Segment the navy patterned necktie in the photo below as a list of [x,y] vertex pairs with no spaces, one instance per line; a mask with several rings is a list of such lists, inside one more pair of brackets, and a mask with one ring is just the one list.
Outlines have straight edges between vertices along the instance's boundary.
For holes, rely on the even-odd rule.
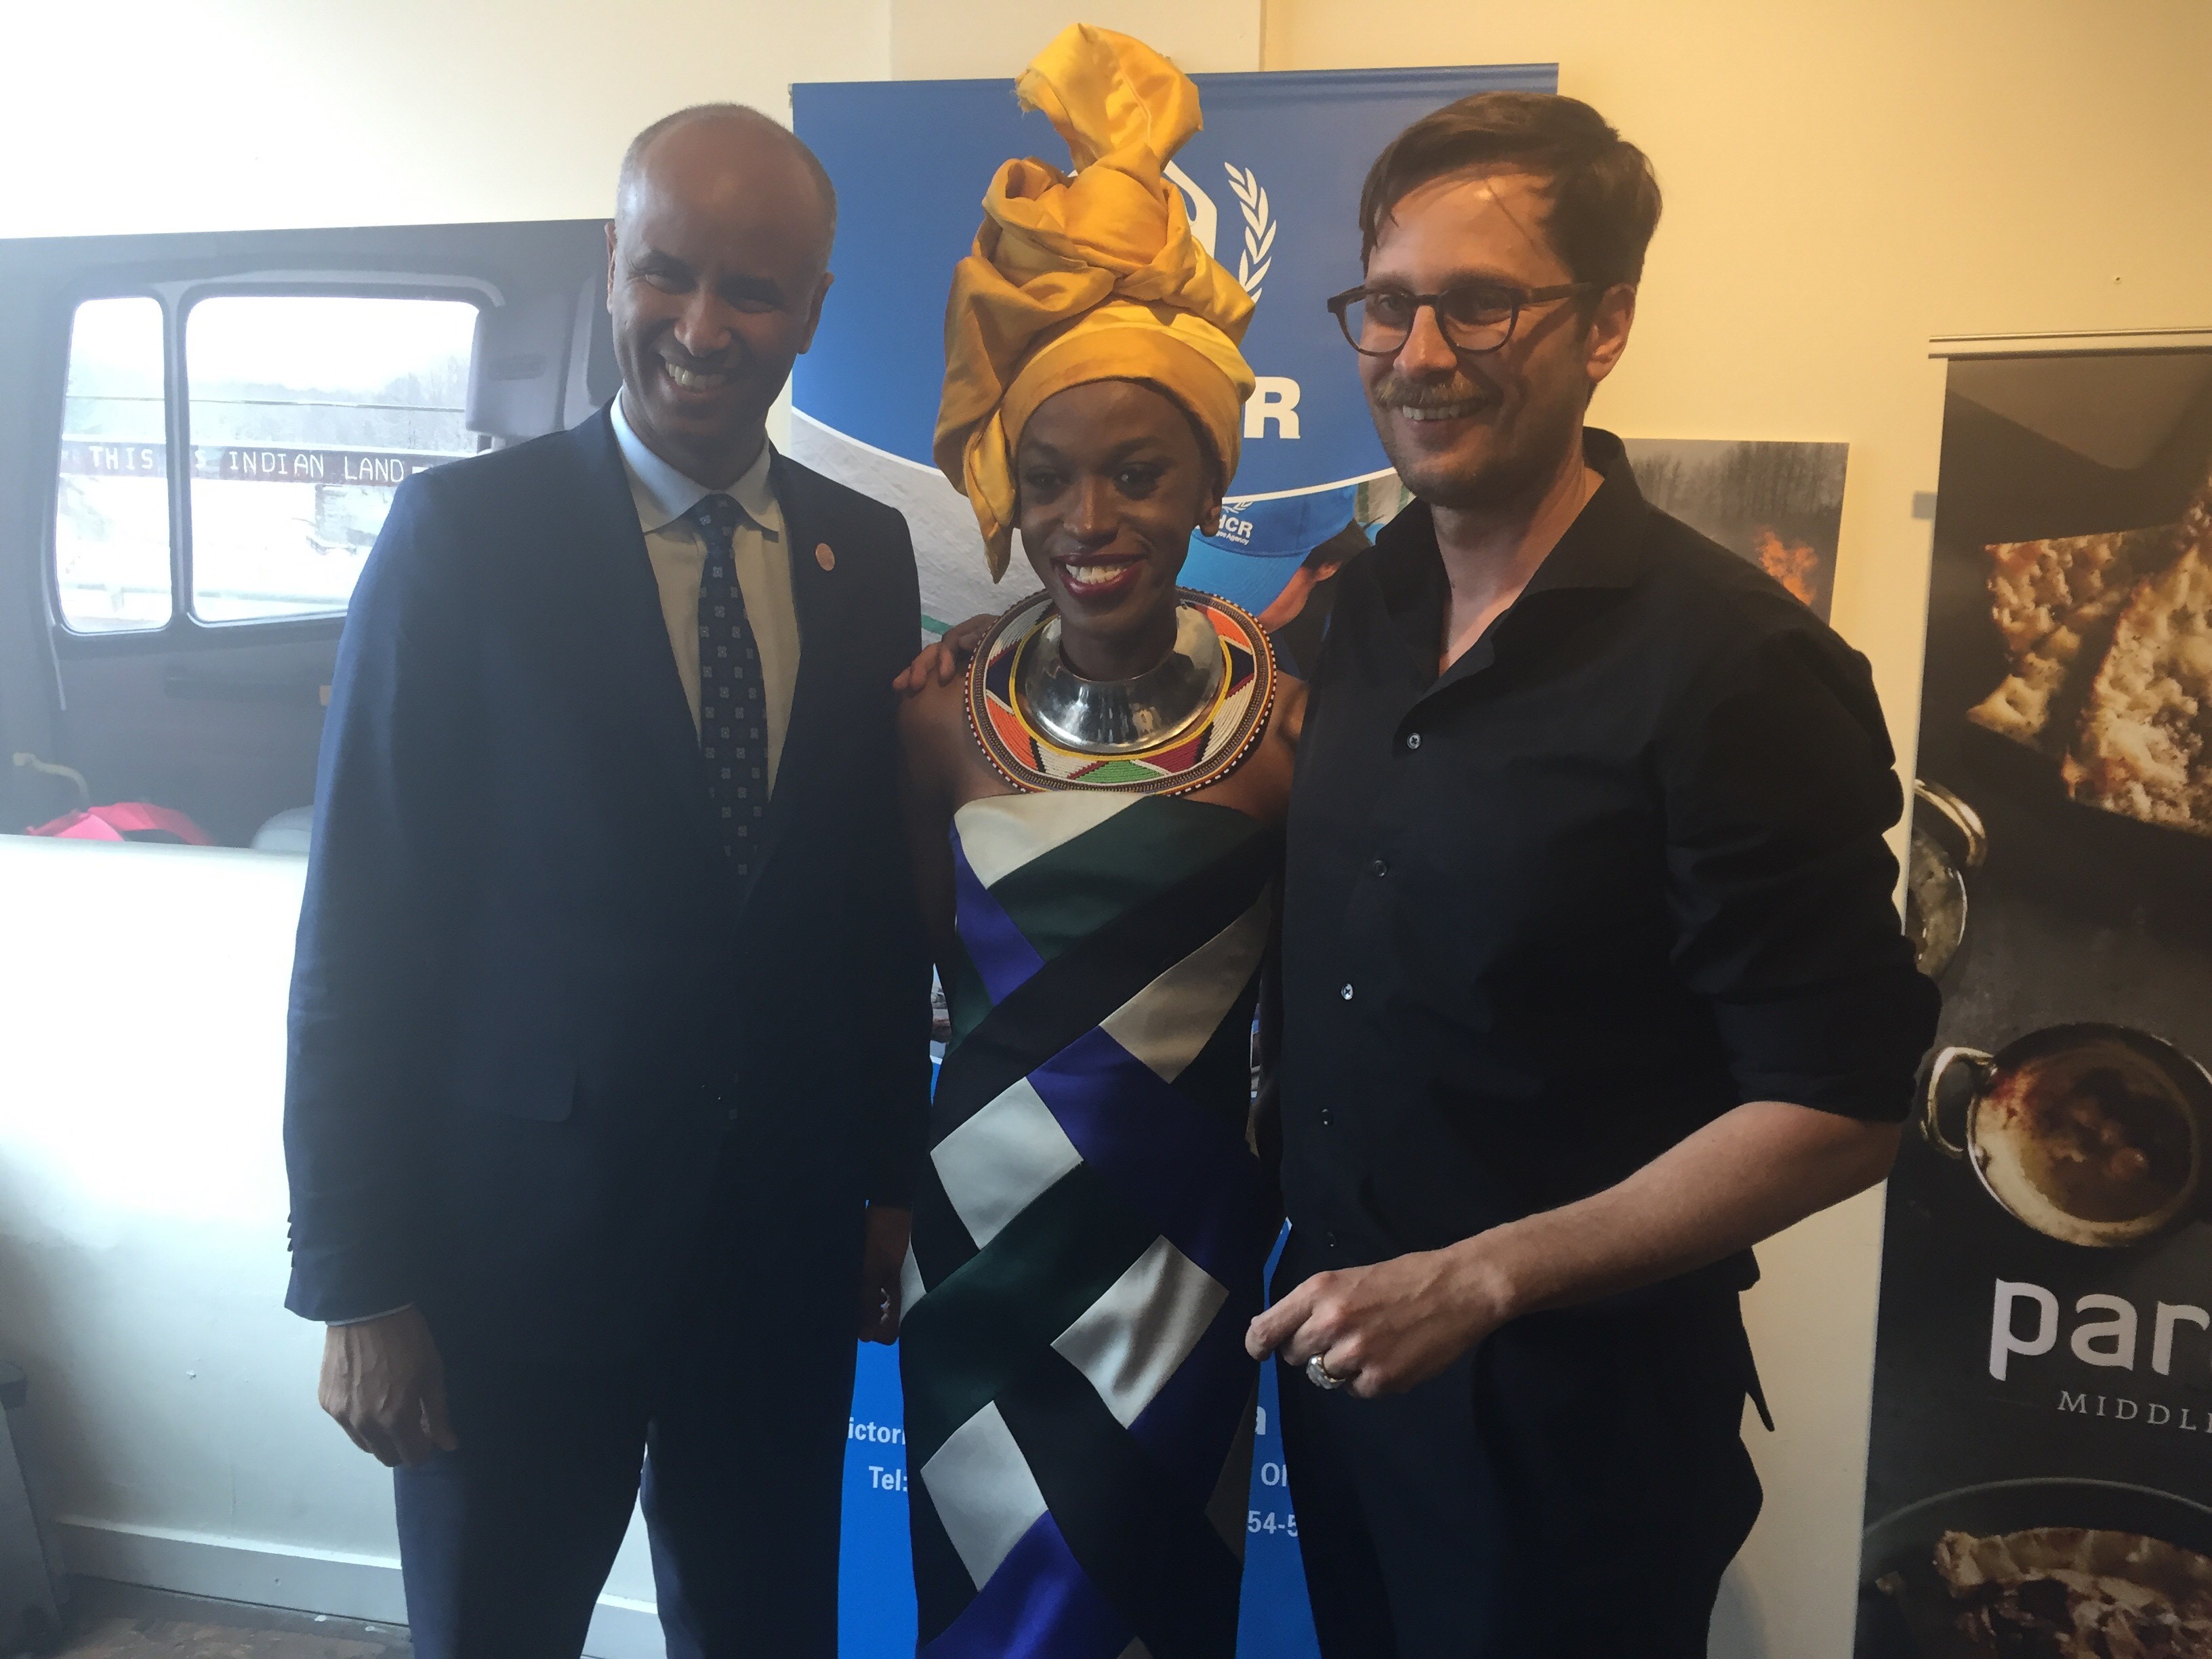
[[726,859],[738,878],[747,878],[758,855],[758,837],[768,797],[766,714],[758,653],[734,568],[733,536],[743,511],[726,493],[704,497],[689,515],[707,546],[699,597],[700,734],[714,820]]

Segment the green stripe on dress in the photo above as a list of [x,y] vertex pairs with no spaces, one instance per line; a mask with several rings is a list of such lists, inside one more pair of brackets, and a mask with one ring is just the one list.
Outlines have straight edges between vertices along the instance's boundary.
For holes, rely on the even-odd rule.
[[1013,1218],[986,1248],[930,1289],[902,1322],[909,1467],[921,1468],[953,1431],[981,1409],[1109,1288],[1158,1240],[1158,1230],[1088,1164],[1078,1166]]
[[[1050,849],[1000,878],[988,890],[1042,957],[1049,962],[1124,912],[1159,895],[1268,832],[1267,826],[1236,809],[1169,797],[1146,797],[1109,821]],[[1211,809],[1193,814],[1192,805]]]
[[[1153,894],[1146,902],[1120,908],[1077,948],[1062,953],[1009,993],[946,1052],[931,1103],[932,1142],[940,1139],[1018,1079],[1081,1037],[1156,979],[1164,967],[1182,959],[1235,922],[1266,890],[1280,856],[1279,836],[1263,825],[1255,835],[1243,837],[1231,853]],[[1229,809],[1217,809],[1227,816],[1252,822]],[[1161,805],[1192,806],[1169,798]]]

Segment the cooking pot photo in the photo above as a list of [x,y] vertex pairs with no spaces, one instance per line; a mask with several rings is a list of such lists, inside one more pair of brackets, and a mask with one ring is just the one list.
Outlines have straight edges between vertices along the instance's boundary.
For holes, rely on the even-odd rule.
[[[2163,1232],[2191,1212],[2200,1187],[2206,1125],[2212,1122],[2212,1079],[2196,1060],[2161,1038],[2128,1026],[2082,1023],[2041,1028],[1991,1052],[1957,1045],[1940,1050],[1929,1066],[1919,1116],[1923,1136],[1945,1156],[1970,1164],[1986,1194],[2015,1219],[2052,1238],[2086,1247],[2110,1248],[2136,1243]],[[1972,1079],[1966,1091],[1944,1087],[1954,1074]]]

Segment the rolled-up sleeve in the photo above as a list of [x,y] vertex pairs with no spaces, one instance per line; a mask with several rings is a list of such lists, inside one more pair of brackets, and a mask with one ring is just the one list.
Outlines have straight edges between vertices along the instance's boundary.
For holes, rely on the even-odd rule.
[[1934,1036],[1940,997],[1917,968],[1893,908],[1897,865],[1884,837],[1903,807],[1893,752],[1866,661],[1832,635],[1795,629],[1772,634],[1710,667],[1661,746],[1668,901],[1677,931],[1674,967],[1712,1011],[1741,1100],[1780,1100],[1865,1120],[1900,1121],[1907,1113],[1915,1069]]

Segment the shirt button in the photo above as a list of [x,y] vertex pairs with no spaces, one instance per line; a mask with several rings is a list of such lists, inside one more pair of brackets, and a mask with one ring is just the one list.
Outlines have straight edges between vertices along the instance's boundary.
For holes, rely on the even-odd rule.
[[1324,1236],[1326,1247],[1331,1250],[1336,1250],[1339,1247],[1339,1237],[1333,1231],[1327,1231]]
[[1406,739],[1406,746],[1408,750],[1417,750],[1420,747],[1421,737],[1419,733],[1416,732],[1408,734]]
[[1349,1001],[1352,1000],[1354,995],[1354,988],[1352,985],[1347,982],[1341,987],[1340,996],[1343,1000]]
[[1389,864],[1384,859],[1376,858],[1370,864],[1370,873],[1377,878],[1386,877],[1389,872]]

